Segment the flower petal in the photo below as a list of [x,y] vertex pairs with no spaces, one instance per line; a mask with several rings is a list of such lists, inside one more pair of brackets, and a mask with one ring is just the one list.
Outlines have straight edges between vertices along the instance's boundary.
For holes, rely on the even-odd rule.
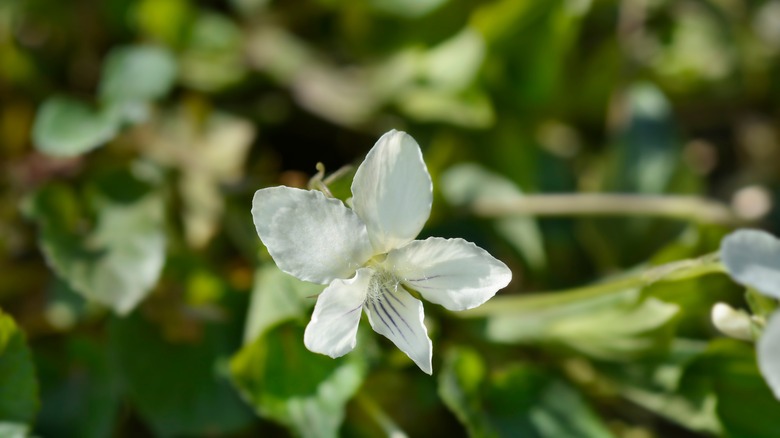
[[385,253],[414,239],[422,229],[430,214],[432,199],[432,182],[418,145],[414,139],[404,132],[392,130],[380,138],[357,170],[352,185],[353,207],[357,214],[366,224],[370,240],[376,253]]
[[741,229],[731,233],[721,240],[721,257],[727,272],[736,282],[756,289],[763,294],[776,298],[780,298],[780,240],[765,231],[749,229]]
[[780,311],[771,316],[762,336],[759,340],[757,346],[758,365],[762,374],[778,400],[780,400]]
[[302,280],[326,284],[337,278],[347,278],[373,254],[365,226],[353,211],[344,206],[339,200],[326,198],[322,192],[283,187],[262,188],[255,193],[252,206],[253,219],[258,235],[281,270]]
[[304,344],[311,351],[327,355],[334,358],[342,356],[354,349],[356,342],[356,336],[361,315],[361,309],[365,300],[370,280],[374,271],[365,267],[357,271],[356,275],[352,279],[344,280],[338,279],[333,281],[318,297],[310,322],[307,326],[304,335]]
[[512,273],[506,265],[492,256],[486,251],[472,243],[461,239],[446,239],[433,237],[422,241],[414,241],[403,247],[390,252],[385,262],[385,266],[394,272],[403,284],[417,291],[427,300],[443,306],[449,310],[466,310],[480,305],[492,297],[500,289],[504,287],[511,281]]
[[405,353],[427,374],[432,374],[432,344],[427,334],[427,330],[424,324],[424,315],[422,302],[411,296],[401,285],[394,289],[384,288],[382,296],[374,298],[369,298],[365,303],[364,308],[373,329],[390,340],[401,350]]

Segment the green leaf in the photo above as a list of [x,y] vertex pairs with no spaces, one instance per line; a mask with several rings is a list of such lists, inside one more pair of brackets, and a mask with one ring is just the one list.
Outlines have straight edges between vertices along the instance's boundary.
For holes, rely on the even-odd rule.
[[[726,302],[734,306],[738,305],[737,289],[731,280],[725,275],[695,275],[695,268],[690,272],[694,274],[689,278],[671,282],[653,282],[643,289],[644,294],[678,306],[682,311],[676,327],[677,335],[686,338],[704,339],[712,336],[711,313],[713,306],[719,302]],[[647,261],[641,265],[649,267],[678,262],[683,259],[693,259],[708,253],[712,254],[717,248],[726,231],[719,227],[691,225],[673,241],[667,244]],[[723,267],[713,259],[713,267]]]
[[628,116],[620,130],[617,142],[614,146],[608,185],[608,189],[640,193],[662,193],[671,182],[676,170],[681,167],[682,145],[676,134],[673,117],[669,101],[657,87],[649,83],[637,83],[628,89],[624,97],[628,110]]
[[447,0],[370,0],[369,5],[378,11],[410,19],[419,18],[428,14],[449,1]]
[[186,35],[197,9],[189,0],[140,0],[133,3],[134,8],[132,9],[134,22],[138,27],[139,34],[146,39],[160,42],[168,46],[177,47],[181,44]]
[[488,317],[487,334],[491,340],[510,343],[521,342],[548,342],[558,343],[595,358],[619,361],[658,353],[667,347],[672,338],[675,319],[679,311],[679,307],[651,297],[642,299],[638,290],[627,290],[626,292],[585,299],[539,309],[529,308]]
[[336,437],[345,415],[345,405],[354,395],[362,383],[367,370],[366,362],[359,351],[354,351],[342,358],[334,359],[308,351],[303,344],[303,328],[294,324],[284,324],[267,331],[251,344],[247,345],[232,358],[230,367],[234,383],[246,399],[261,416],[274,420],[292,429],[296,435],[304,437]]
[[65,97],[50,97],[42,104],[37,113],[32,131],[33,143],[38,150],[48,155],[64,157],[79,155],[102,145],[113,138],[118,130],[118,122],[107,113],[96,111],[83,102]]
[[57,436],[95,438],[110,436],[119,421],[122,402],[122,390],[117,370],[113,365],[105,342],[82,334],[71,334],[62,345],[52,344],[44,344],[35,349],[35,359],[41,383],[42,408],[36,420],[35,433],[41,436]]
[[[619,121],[604,167],[600,190],[614,192],[650,194],[673,193],[695,193],[699,191],[700,180],[685,163],[683,156],[683,144],[678,133],[670,101],[658,87],[651,83],[638,82],[625,89],[620,95],[620,102],[625,108],[625,115]],[[593,218],[583,223],[585,228],[582,234],[587,243],[585,247],[599,260],[603,270],[641,263],[657,251],[662,245],[678,236],[683,229],[680,222],[641,217],[627,218]],[[656,236],[652,239],[646,239],[650,235]]]
[[551,329],[551,337],[562,341],[572,348],[595,358],[618,360],[625,360],[649,354],[656,354],[666,348],[674,335],[674,320],[680,310],[678,306],[653,298],[648,298],[638,302],[623,306],[598,309],[586,315],[571,316],[557,322]]
[[485,57],[485,44],[481,35],[470,27],[467,27],[427,52],[421,62],[422,76],[431,87],[449,91],[461,91],[469,87],[474,81]]
[[[148,294],[157,282],[165,260],[166,237],[163,218],[163,200],[159,194],[145,193],[131,200],[115,198],[120,194],[98,196],[97,226],[87,233],[78,230],[84,226],[75,192],[67,186],[50,185],[42,189],[33,196],[28,205],[28,214],[40,225],[39,244],[48,264],[76,291],[89,299],[107,306],[119,314],[127,314]],[[120,178],[106,183],[108,187],[126,187],[134,181]]]
[[0,421],[0,437],[7,438],[25,438],[29,437],[29,426],[22,424],[12,423],[8,422]]
[[38,391],[38,384],[30,351],[26,343],[24,334],[19,329],[11,317],[0,311],[0,418],[3,422],[2,427],[13,431],[17,431],[32,422],[39,408]]
[[569,385],[543,369],[521,364],[513,364],[505,369],[489,375],[485,373],[485,366],[480,357],[475,351],[459,348],[449,352],[439,379],[439,393],[445,404],[467,428],[470,436],[489,437],[496,436],[523,436],[545,438],[612,437],[611,433],[594,413],[582,396]]
[[755,315],[766,319],[775,312],[778,306],[778,301],[769,296],[763,294],[752,288],[748,288],[745,292],[745,299],[752,313]]
[[780,299],[780,240],[766,232],[758,230],[741,229],[728,235],[721,241],[721,258],[728,274],[737,282],[746,286],[754,288],[766,295]]
[[538,2],[520,2],[512,0],[502,0],[480,4],[470,16],[470,25],[481,33],[490,47],[486,64],[490,66],[490,74],[494,89],[500,89],[504,100],[511,100],[512,106],[536,113],[550,105],[556,97],[561,100],[561,105],[569,105],[571,96],[565,94],[570,82],[578,83],[566,75],[570,72],[568,60],[576,50],[582,20],[592,3],[586,2],[552,1]]
[[243,78],[247,70],[244,60],[243,46],[241,29],[230,19],[221,15],[212,13],[201,13],[193,23],[186,49],[181,56],[181,76],[184,83],[193,88],[205,91],[216,91],[236,83]]
[[314,305],[317,296],[323,289],[322,285],[315,284],[301,281],[281,271],[274,265],[268,265],[258,269],[255,273],[255,278],[250,305],[245,325],[244,342],[249,343],[273,326],[290,319],[303,318],[306,311]]
[[717,396],[717,413],[726,436],[760,438],[772,438],[777,436],[778,428],[777,420],[780,416],[780,405],[763,379],[756,364],[754,349],[750,345],[731,339],[717,339],[711,342],[704,354],[695,359],[686,369],[681,385],[683,387],[697,386],[710,389]]
[[157,99],[166,95],[172,86],[176,77],[177,67],[172,55],[165,49],[154,46],[131,46],[113,49],[109,54],[104,63],[99,90],[101,100],[106,103],[129,102],[144,102]]
[[126,318],[113,320],[109,328],[109,335],[117,365],[125,379],[130,396],[141,415],[159,436],[173,436],[209,434],[224,435],[246,426],[253,416],[231,386],[227,377],[226,362],[227,356],[234,347],[233,332],[222,325],[204,325],[201,332],[202,338],[190,343],[169,341],[164,338],[159,328],[144,319],[138,312]]
[[454,95],[449,92],[421,87],[410,87],[396,97],[396,102],[400,109],[410,117],[421,122],[444,122],[459,126],[470,128],[485,128],[490,126],[494,123],[495,117],[493,105],[485,93],[474,91],[467,91]]
[[598,363],[597,368],[616,391],[624,398],[645,409],[691,430],[716,435],[722,435],[722,428],[717,418],[715,394],[705,385],[689,385],[681,386],[686,367],[706,350],[706,342],[676,339],[672,344],[668,355],[657,360],[645,361],[636,361],[629,363]]
[[480,393],[486,377],[485,365],[477,352],[466,348],[455,348],[448,351],[443,367],[439,374],[438,385],[438,393],[445,404],[466,427],[470,436],[483,437],[493,435],[489,422],[485,415],[483,403]]

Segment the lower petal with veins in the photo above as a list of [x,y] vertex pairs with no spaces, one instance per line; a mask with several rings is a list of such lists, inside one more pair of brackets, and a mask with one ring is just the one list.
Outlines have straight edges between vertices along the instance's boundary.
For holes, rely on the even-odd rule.
[[424,322],[424,315],[422,302],[409,294],[402,286],[399,285],[395,288],[384,287],[381,295],[367,299],[364,308],[373,329],[378,333],[386,337],[405,353],[426,373],[432,374],[432,347]]

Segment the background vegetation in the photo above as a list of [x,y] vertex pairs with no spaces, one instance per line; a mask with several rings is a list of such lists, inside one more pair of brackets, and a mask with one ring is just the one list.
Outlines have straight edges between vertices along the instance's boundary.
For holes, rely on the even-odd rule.
[[[780,232],[779,189],[780,1],[733,0],[307,0],[5,0],[0,7],[0,436],[82,437],[195,436],[377,436],[401,429],[411,436],[643,437],[777,437],[780,406],[758,373],[752,344],[719,336],[708,318],[715,301],[745,308],[743,291],[723,274],[633,285],[608,296],[520,301],[517,307],[488,306],[480,313],[457,315],[426,305],[434,347],[434,377],[423,374],[400,352],[362,323],[358,350],[338,360],[310,353],[303,347],[302,332],[319,289],[279,273],[257,237],[249,213],[253,191],[272,184],[305,187],[320,161],[329,173],[361,159],[381,133],[396,127],[417,138],[434,179],[434,211],[423,235],[467,238],[510,265],[515,281],[498,296],[576,288],[634,269],[716,252],[722,235],[743,224]],[[643,198],[587,198],[588,192],[659,196],[652,203]],[[331,184],[337,196],[348,197],[349,173]],[[579,194],[565,199],[538,197],[555,193]]]

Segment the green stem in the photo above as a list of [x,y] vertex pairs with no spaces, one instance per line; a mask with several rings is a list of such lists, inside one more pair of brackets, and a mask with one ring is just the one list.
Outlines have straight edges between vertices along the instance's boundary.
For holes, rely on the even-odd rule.
[[607,281],[588,286],[560,291],[554,291],[520,295],[502,296],[496,297],[479,307],[468,311],[458,313],[460,317],[473,318],[540,309],[550,308],[576,301],[622,292],[631,289],[642,288],[658,282],[673,282],[697,277],[713,273],[721,273],[725,271],[720,259],[719,251],[696,258],[683,260],[665,264]]
[[745,220],[737,215],[731,208],[720,202],[695,196],[650,195],[593,193],[526,195],[511,199],[492,200],[488,199],[477,199],[469,206],[475,215],[488,218],[512,216],[640,216],[645,217],[650,216],[693,221],[697,223],[719,224],[730,226],[744,225]]
[[355,398],[356,402],[362,409],[383,431],[386,437],[391,438],[407,438],[408,436],[381,408],[373,399],[366,395],[359,392]]

